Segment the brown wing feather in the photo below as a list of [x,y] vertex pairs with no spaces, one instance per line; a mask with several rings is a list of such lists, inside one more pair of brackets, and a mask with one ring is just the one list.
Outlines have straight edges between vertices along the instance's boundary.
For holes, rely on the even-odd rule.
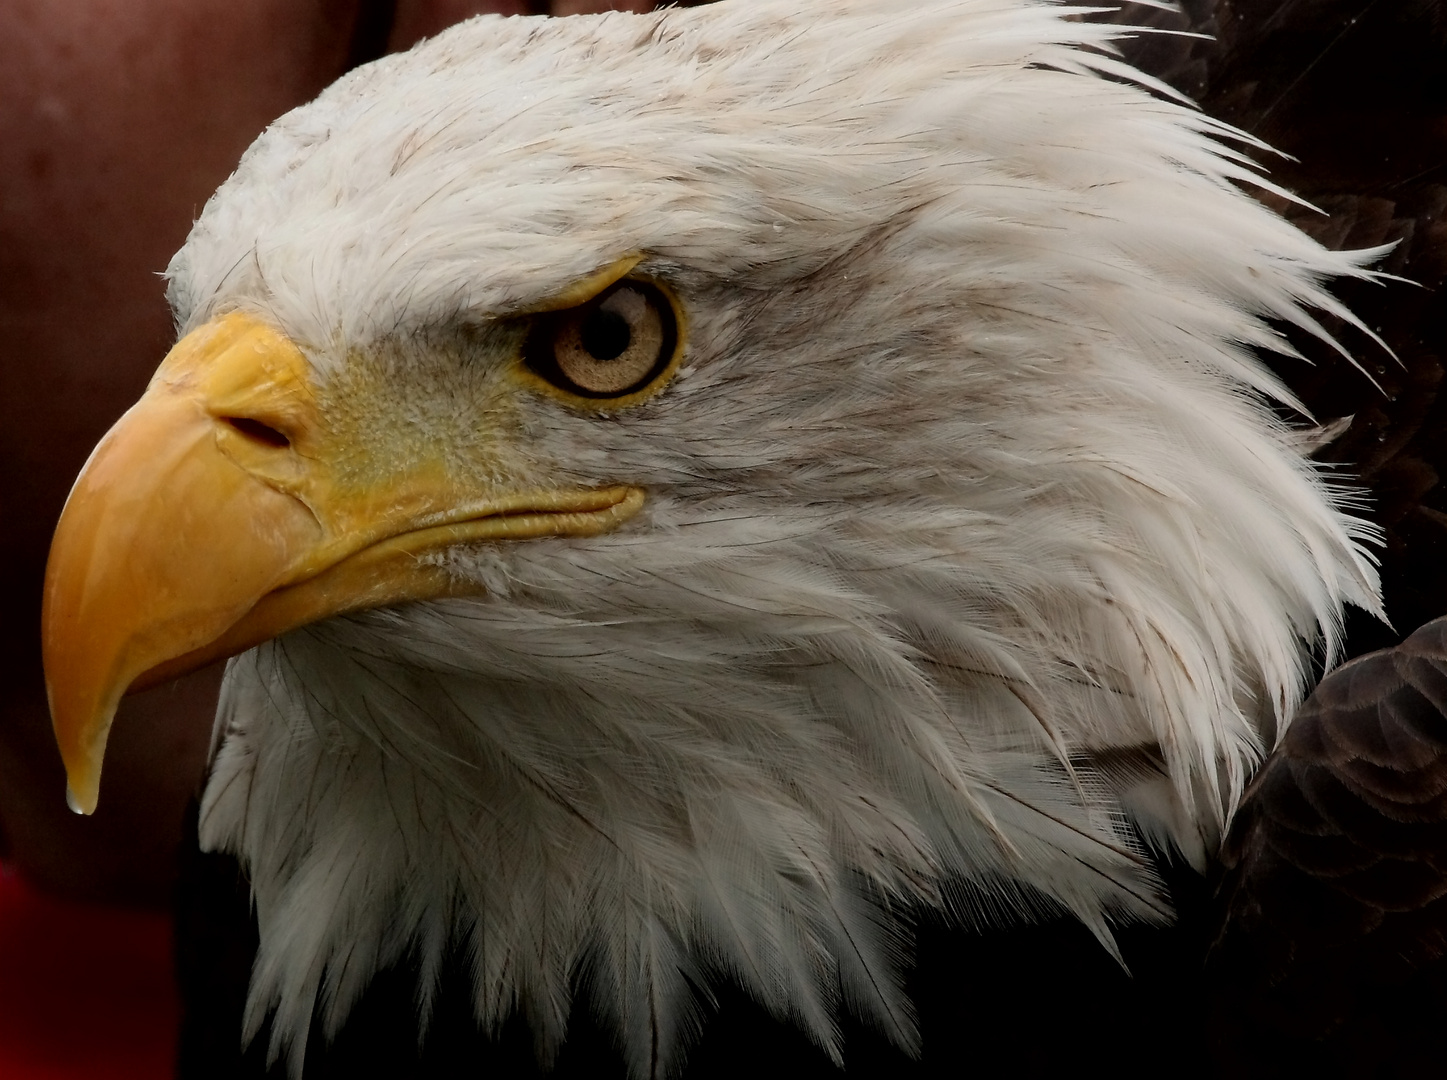
[[1429,1062],[1447,1050],[1447,715],[1447,617],[1427,624],[1400,646],[1358,658],[1329,675],[1304,705],[1277,751],[1252,783],[1221,854],[1224,873],[1217,895],[1219,920],[1208,964],[1216,997],[1218,1032],[1228,1056],[1274,1067],[1316,1058],[1323,1066],[1363,1068],[1357,1075],[1378,1075],[1390,1060]]

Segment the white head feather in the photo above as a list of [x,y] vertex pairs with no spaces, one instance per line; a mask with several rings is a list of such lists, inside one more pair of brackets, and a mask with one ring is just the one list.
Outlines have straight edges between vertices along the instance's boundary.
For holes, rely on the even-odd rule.
[[[528,475],[646,487],[648,508],[615,534],[455,550],[447,564],[488,593],[334,620],[289,635],[232,662],[219,719],[221,744],[203,806],[203,842],[238,854],[251,873],[262,935],[248,1024],[275,1013],[274,1048],[300,1051],[315,1000],[335,1028],[375,969],[413,950],[431,972],[450,943],[474,949],[479,1019],[494,1026],[521,1007],[546,1051],[560,1043],[575,989],[616,1022],[637,1076],[668,1067],[698,1019],[690,985],[730,978],[837,1054],[840,1007],[871,1017],[906,1047],[916,1039],[898,973],[907,932],[890,912],[922,902],[974,923],[1068,909],[1109,942],[1107,920],[1167,917],[1142,839],[1203,859],[1262,753],[1300,700],[1313,648],[1333,654],[1344,602],[1376,610],[1376,575],[1358,544],[1367,535],[1271,412],[1290,397],[1251,352],[1288,349],[1268,319],[1320,331],[1306,308],[1343,313],[1319,283],[1362,272],[1363,256],[1325,251],[1236,188],[1253,175],[1222,141],[1238,137],[1098,51],[1112,32],[1031,0],[935,0],[904,10],[882,0],[807,10],[780,1],[560,20],[480,18],[352,74],[263,134],[209,205],[171,268],[172,298],[183,329],[230,307],[258,308],[301,344],[324,380],[365,364],[396,386],[394,423],[493,441]],[[497,407],[489,326],[633,251],[678,293],[690,323],[683,371],[664,393],[630,411],[588,415],[525,393]]]

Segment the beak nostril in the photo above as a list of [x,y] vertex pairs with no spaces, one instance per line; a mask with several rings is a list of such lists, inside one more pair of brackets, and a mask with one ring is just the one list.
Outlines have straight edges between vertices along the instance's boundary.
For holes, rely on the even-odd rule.
[[221,419],[243,435],[254,441],[276,448],[285,448],[291,446],[291,440],[282,432],[254,418],[244,417],[228,416]]

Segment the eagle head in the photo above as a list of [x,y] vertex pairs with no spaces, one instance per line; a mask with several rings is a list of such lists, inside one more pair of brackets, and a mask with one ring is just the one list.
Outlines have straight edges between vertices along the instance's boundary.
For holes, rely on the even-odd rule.
[[1300,699],[1314,649],[1333,654],[1344,603],[1378,607],[1368,537],[1277,412],[1293,399],[1259,361],[1289,323],[1324,337],[1312,308],[1349,318],[1321,283],[1363,271],[1367,255],[1327,252],[1237,188],[1260,181],[1236,148],[1243,140],[1113,58],[1109,31],[1035,0],[857,1],[816,11],[763,0],[641,15],[474,19],[406,53],[365,66],[268,128],[205,208],[168,274],[180,341],[78,479],[57,533],[46,585],[45,644],[53,715],[77,807],[94,808],[107,729],[123,692],[230,655],[202,812],[202,844],[234,853],[248,871],[262,935],[247,1019],[297,1062],[314,1008],[334,1031],[374,971],[411,955],[428,974],[459,946],[474,966],[475,1011],[485,1027],[524,1011],[545,1054],[560,1044],[575,994],[612,1021],[637,1075],[677,1060],[710,985],[730,980],[837,1055],[841,1009],[862,1014],[908,1049],[918,1037],[900,976],[909,954],[908,912],[930,907],[963,924],[1070,911],[1110,946],[1110,921],[1169,918],[1152,860],[1165,851],[1203,862],[1254,765]]

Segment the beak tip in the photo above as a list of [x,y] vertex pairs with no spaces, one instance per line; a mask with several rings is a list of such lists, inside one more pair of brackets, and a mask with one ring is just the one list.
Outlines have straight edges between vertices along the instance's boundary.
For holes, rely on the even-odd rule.
[[76,814],[88,816],[94,813],[97,801],[95,793],[90,793],[88,798],[79,797],[71,784],[67,782],[66,791],[66,799],[69,809]]
[[93,814],[98,802],[100,777],[108,735],[118,702],[112,699],[99,709],[92,703],[82,703],[78,708],[76,701],[62,694],[59,701],[50,680],[47,664],[47,692],[55,735],[67,778],[66,789],[66,803],[73,812],[87,816]]

